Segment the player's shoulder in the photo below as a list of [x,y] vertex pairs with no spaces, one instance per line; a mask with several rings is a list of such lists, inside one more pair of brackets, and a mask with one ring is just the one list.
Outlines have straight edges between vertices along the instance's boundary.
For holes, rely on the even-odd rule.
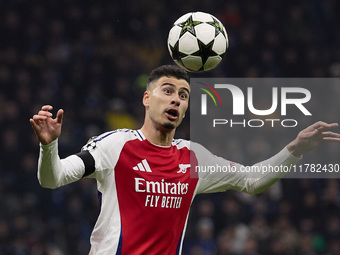
[[96,148],[99,144],[102,146],[107,147],[116,146],[117,144],[124,143],[131,140],[136,139],[142,140],[143,139],[140,135],[138,131],[139,130],[123,129],[118,129],[112,131],[106,132],[98,136],[95,136],[89,139],[89,140],[83,148],[83,150],[90,150],[90,151]]
[[189,149],[190,150],[197,150],[198,148],[202,149],[203,146],[195,142],[189,140],[183,139],[173,139],[172,144],[172,145],[177,147],[178,149],[185,148]]
[[173,139],[172,141],[172,145],[176,147],[177,147],[177,149],[187,148],[190,149],[190,142],[189,140],[181,139]]
[[182,139],[174,139],[172,143],[175,146],[179,149],[186,148],[191,151],[197,154],[203,154],[210,153],[204,146],[196,142],[188,140]]
[[126,129],[119,129],[107,132],[106,132],[98,136],[93,138],[95,140],[98,142],[103,140],[108,141],[110,140],[119,138],[124,139],[137,139],[141,136],[138,134],[138,130]]

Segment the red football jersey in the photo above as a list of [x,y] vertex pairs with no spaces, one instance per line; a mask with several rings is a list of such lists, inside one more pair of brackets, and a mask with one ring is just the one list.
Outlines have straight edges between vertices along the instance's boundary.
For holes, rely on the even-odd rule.
[[[89,151],[94,157],[96,164],[95,176],[99,176],[98,185],[103,201],[100,215],[91,238],[92,246],[90,254],[104,254],[103,249],[118,254],[179,254],[190,206],[192,202],[198,180],[197,173],[190,173],[195,163],[195,155],[190,150],[186,141],[182,140],[174,140],[173,145],[169,147],[163,147],[154,145],[144,138],[140,131],[118,130],[93,139],[85,149],[91,147]],[[107,171],[105,175],[101,173]]]

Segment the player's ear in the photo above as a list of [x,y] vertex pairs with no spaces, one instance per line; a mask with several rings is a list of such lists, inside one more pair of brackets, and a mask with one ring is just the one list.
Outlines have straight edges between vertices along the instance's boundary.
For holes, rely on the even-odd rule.
[[145,107],[149,106],[149,97],[150,99],[149,95],[150,91],[148,90],[144,92],[143,99],[143,104]]

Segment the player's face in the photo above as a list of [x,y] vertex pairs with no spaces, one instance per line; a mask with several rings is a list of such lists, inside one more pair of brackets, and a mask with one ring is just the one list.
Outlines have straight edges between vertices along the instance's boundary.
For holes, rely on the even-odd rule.
[[155,124],[157,124],[164,128],[171,130],[179,126],[183,119],[186,111],[188,107],[189,100],[190,88],[189,84],[185,80],[172,77],[161,77],[161,78],[153,82],[149,85],[149,89],[144,94],[143,102],[146,107],[148,118]]

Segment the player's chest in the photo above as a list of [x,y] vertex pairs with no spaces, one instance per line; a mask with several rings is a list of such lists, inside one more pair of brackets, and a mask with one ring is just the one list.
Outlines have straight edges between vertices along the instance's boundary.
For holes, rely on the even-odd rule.
[[145,148],[138,148],[138,146],[128,146],[123,149],[115,168],[115,173],[119,172],[127,177],[145,178],[174,181],[177,180],[182,180],[190,178],[190,171],[191,167],[190,158],[190,151],[187,149],[178,150],[174,148],[170,148],[166,150],[148,150]]
[[133,198],[133,204],[140,203],[141,208],[164,208],[173,209],[186,208],[191,202],[194,191],[198,180],[191,175],[191,163],[190,152],[188,149],[178,150],[174,148],[159,151],[142,149],[135,146],[126,148],[122,151],[114,171],[117,190],[124,190],[119,193],[120,201],[126,204],[129,198]]

